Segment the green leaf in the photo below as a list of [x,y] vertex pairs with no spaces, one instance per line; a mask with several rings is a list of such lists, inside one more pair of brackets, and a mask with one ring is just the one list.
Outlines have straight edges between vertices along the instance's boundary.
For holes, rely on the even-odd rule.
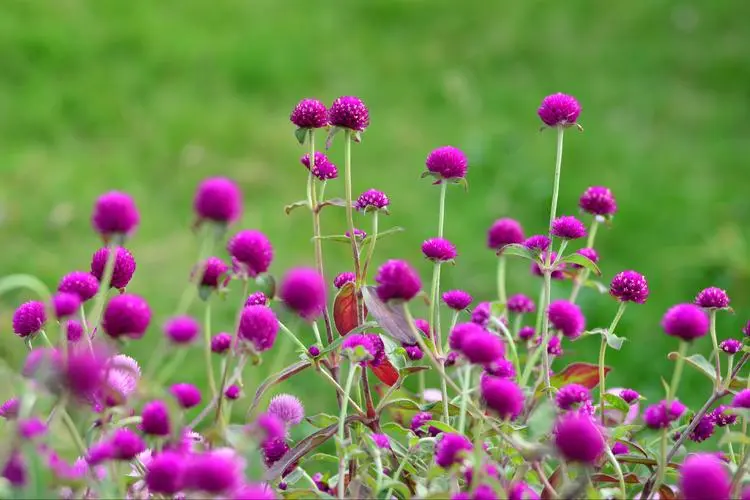
[[627,424],[629,425],[620,425],[611,430],[611,438],[614,440],[620,440],[625,437],[642,429],[644,426],[638,425]]
[[[442,415],[443,409],[443,401],[438,401],[436,402],[427,404],[422,407],[422,411],[427,411],[437,415]],[[457,416],[460,412],[460,408],[454,404],[448,403],[448,414],[451,416]]]
[[549,399],[544,399],[540,405],[535,409],[528,420],[529,434],[530,438],[535,441],[547,434],[551,431],[556,415],[556,410]]
[[338,417],[324,413],[319,413],[305,418],[306,421],[315,427],[322,428],[338,423]]
[[401,344],[412,344],[416,343],[415,334],[416,327],[410,324],[406,318],[402,309],[389,303],[382,302],[375,292],[373,286],[367,286],[362,288],[362,293],[366,306],[370,313],[377,321],[386,333],[396,341]]
[[331,146],[334,138],[337,134],[343,130],[343,129],[337,126],[334,126],[329,129],[328,134],[326,138],[326,150],[330,149]]
[[295,136],[300,145],[304,145],[309,134],[309,129],[305,128],[297,128],[294,133]]
[[537,252],[530,250],[524,246],[520,244],[510,244],[505,246],[501,248],[500,252],[505,255],[509,255],[521,257],[532,261],[536,260]]
[[421,411],[420,406],[415,402],[409,399],[403,398],[388,401],[384,406],[384,408],[392,408],[410,411]]
[[345,235],[321,235],[323,236],[312,237],[313,240],[317,239],[325,241],[332,241],[350,244],[351,241],[350,238]]
[[720,447],[732,443],[738,443],[744,445],[750,445],[750,437],[741,432],[729,432],[723,436],[720,441],[719,444]]
[[331,198],[333,199],[326,200],[319,203],[316,207],[316,212],[320,212],[323,208],[327,206],[346,207],[347,205],[346,200],[339,198]]
[[379,498],[386,498],[383,496],[381,497],[381,493],[383,495],[387,492],[392,489],[393,493],[397,494],[403,499],[407,499],[411,497],[410,489],[402,482],[391,479],[386,479],[381,485],[381,489],[377,491],[376,497]]
[[312,498],[334,498],[327,495],[321,495],[322,492],[318,490],[306,489],[297,489],[285,492],[284,491],[283,498],[286,500],[308,500]]
[[620,411],[626,414],[630,411],[630,407],[626,401],[620,397],[614,394],[606,393],[604,396],[605,408],[615,409]]
[[255,279],[256,284],[259,288],[269,299],[273,299],[275,297],[276,289],[276,282],[274,276],[270,274],[262,274]]
[[449,433],[458,434],[457,430],[451,426],[441,421],[437,420],[430,420],[424,425],[427,427],[431,426],[443,432]]
[[316,453],[309,457],[305,458],[304,462],[327,462],[337,464],[339,463],[339,457],[324,453]]
[[[376,241],[380,241],[383,238],[405,231],[404,227],[397,226],[390,228],[377,234]],[[368,244],[372,239],[372,235],[368,235],[362,242],[362,247]]]
[[744,408],[732,407],[734,408],[729,408],[725,410],[726,413],[733,414],[738,416],[746,420],[746,421],[750,421],[750,409],[748,408]]
[[[686,364],[699,372],[703,374],[711,380],[716,381],[716,373],[715,369],[706,358],[699,354],[695,354],[684,358]],[[675,361],[680,358],[681,355],[677,352],[672,352],[668,354],[668,359]]]
[[0,296],[15,289],[22,288],[26,288],[37,294],[41,298],[43,302],[49,302],[51,298],[50,292],[46,285],[39,279],[33,275],[23,274],[16,274],[3,277],[0,281]]
[[628,339],[621,337],[609,332],[608,329],[602,328],[597,328],[592,330],[586,331],[580,338],[584,336],[596,335],[600,335],[604,336],[607,342],[608,346],[616,350],[620,350],[623,344]]
[[609,292],[609,287],[602,283],[598,281],[594,280],[587,280],[584,284],[584,286],[595,289],[601,294],[605,294]]
[[506,305],[498,301],[497,301],[490,303],[490,310],[491,316],[496,317],[501,317],[505,310],[506,306]]
[[258,387],[252,402],[247,412],[248,417],[252,413],[259,403],[263,395],[269,388],[310,367],[312,363],[308,360],[302,360],[304,361],[299,361],[285,368],[279,372],[272,374],[263,381]]
[[573,253],[563,258],[562,262],[580,265],[585,268],[592,272],[598,276],[601,276],[601,272],[597,265],[592,261],[583,255],[577,253]]
[[292,211],[296,209],[307,205],[308,204],[307,200],[301,200],[296,202],[295,202],[285,206],[284,209],[286,215],[289,215]]

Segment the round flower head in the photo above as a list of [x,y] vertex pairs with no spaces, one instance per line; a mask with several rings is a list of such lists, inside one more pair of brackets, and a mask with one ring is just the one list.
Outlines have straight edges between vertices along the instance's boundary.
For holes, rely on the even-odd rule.
[[146,469],[145,482],[148,488],[149,492],[163,495],[171,497],[183,489],[184,483],[184,467],[185,457],[178,453],[170,451],[165,451],[155,456],[150,460]]
[[[315,152],[314,163],[311,173],[317,178],[322,181],[334,179],[338,177],[338,171],[336,166],[330,161],[326,155],[321,152]],[[308,153],[300,158],[300,162],[309,170],[311,169],[310,164],[310,155]]]
[[470,305],[473,300],[472,296],[468,293],[462,290],[449,290],[442,294],[442,299],[449,308],[458,311],[464,310]]
[[626,403],[631,404],[639,400],[641,395],[636,391],[632,389],[623,389],[619,395]]
[[514,378],[516,374],[515,368],[512,361],[502,358],[498,358],[485,366],[486,373],[495,377],[510,379]]
[[233,223],[241,217],[243,203],[241,190],[235,182],[225,177],[214,177],[203,180],[198,187],[194,200],[193,206],[199,220],[207,220],[223,224]]
[[701,291],[696,297],[695,304],[701,307],[709,309],[724,309],[729,307],[730,300],[725,290],[715,287],[710,287]]
[[743,336],[750,337],[750,321],[748,321],[742,329]]
[[22,338],[36,333],[42,329],[47,320],[44,303],[37,301],[30,301],[22,304],[15,310],[12,320],[13,330],[15,334]]
[[527,341],[533,338],[536,332],[535,333],[534,327],[530,326],[525,326],[521,328],[520,328],[518,332],[518,336],[520,340]]
[[606,444],[599,429],[594,423],[590,417],[573,412],[564,415],[557,422],[553,431],[555,444],[559,452],[567,461],[580,462],[593,465],[604,451]]
[[459,323],[452,329],[449,335],[449,347],[454,350],[462,350],[463,340],[471,336],[483,334],[487,332],[479,325],[473,322]]
[[329,109],[328,117],[329,121],[332,126],[350,129],[357,132],[363,132],[369,125],[369,112],[362,100],[357,97],[351,96],[342,96],[335,100]]
[[[360,241],[365,240],[363,239],[367,237],[367,233],[363,230],[356,228],[354,228],[353,233],[354,233],[354,237],[356,241]],[[347,238],[351,238],[351,234],[348,230],[344,233]],[[356,210],[356,199],[354,203],[354,207]]]
[[408,301],[415,297],[421,289],[421,282],[418,275],[407,262],[400,260],[389,260],[378,269],[375,279],[377,285],[376,292],[381,301],[387,302],[393,300],[399,300]]
[[176,344],[187,344],[192,342],[198,335],[200,331],[200,325],[196,320],[189,316],[179,316],[171,319],[164,325],[164,333],[170,341]]
[[273,249],[269,240],[262,232],[254,230],[244,230],[237,233],[228,243],[228,252],[237,262],[240,266],[242,271],[251,277],[255,277],[260,274],[265,273],[269,268],[273,258]]
[[555,396],[555,401],[558,407],[563,410],[572,410],[575,406],[591,400],[591,395],[589,390],[585,387],[579,384],[569,384],[562,387]]
[[577,100],[572,96],[561,93],[557,93],[545,97],[537,111],[540,118],[547,126],[554,127],[558,126],[563,127],[567,127],[575,125],[581,111],[581,107]]
[[540,498],[538,494],[530,487],[526,483],[522,482],[517,482],[512,484],[508,491],[508,500],[539,500]]
[[266,306],[257,305],[255,306],[248,306],[243,309],[238,330],[238,338],[252,342],[256,350],[260,352],[270,349],[273,346],[279,327],[278,321],[272,309]]
[[535,307],[534,303],[532,299],[522,294],[517,294],[508,298],[507,303],[507,309],[512,312],[520,314],[532,313],[535,311]]
[[315,269],[303,268],[297,268],[288,271],[281,282],[280,291],[280,296],[288,308],[300,315],[303,318],[310,321],[314,320],[322,314],[326,301],[326,286],[324,278]]
[[482,376],[480,383],[481,396],[488,408],[502,420],[514,419],[522,412],[525,398],[522,389],[514,382],[507,379],[490,376]]
[[491,307],[489,302],[481,302],[473,309],[471,316],[471,322],[475,323],[481,326],[486,327],[491,317]]
[[133,459],[139,454],[146,450],[146,446],[143,440],[132,430],[125,428],[115,430],[110,440],[113,453],[113,458],[128,461]]
[[83,325],[79,321],[75,320],[67,320],[65,323],[65,330],[68,341],[74,343],[79,341],[83,337],[84,333]]
[[[232,500],[277,500],[278,497],[270,487],[264,484],[246,484],[232,493]],[[278,486],[282,491],[286,489],[288,483],[281,481]]]
[[231,400],[235,400],[239,399],[241,395],[241,391],[240,387],[234,384],[232,385],[231,385],[225,390],[224,395],[227,399]]
[[727,339],[722,341],[719,345],[723,352],[730,355],[734,355],[742,349],[742,341],[735,339]]
[[385,434],[372,433],[370,436],[374,443],[378,448],[387,450],[391,448],[389,437]]
[[[565,275],[563,271],[566,269],[566,262],[558,262],[554,267],[551,273],[551,279],[561,280],[565,279]],[[543,273],[541,268],[538,262],[534,261],[531,264],[531,270],[532,274],[542,277]],[[550,252],[549,259],[550,263],[557,261],[557,252]],[[540,257],[545,263],[547,260],[547,252],[543,252]]]
[[189,488],[207,493],[212,496],[227,497],[227,493],[239,487],[242,483],[245,465],[244,460],[236,454],[234,450],[227,448],[219,448],[199,454],[193,454],[187,462],[185,474]]
[[286,433],[286,429],[285,422],[278,417],[266,412],[258,415],[255,421],[250,425],[249,430],[259,442],[272,439],[285,437]]
[[81,299],[77,294],[64,292],[58,292],[52,298],[52,308],[57,319],[62,319],[74,315],[79,310],[81,303]]
[[690,341],[703,336],[708,332],[709,326],[709,319],[705,312],[698,306],[691,304],[679,304],[669,309],[664,315],[661,323],[664,330],[668,335],[674,336],[686,341]]
[[461,352],[471,363],[478,364],[488,364],[504,356],[505,351],[503,342],[500,338],[486,331],[468,334],[461,341]]
[[428,156],[426,160],[426,166],[428,171],[440,179],[445,179],[447,180],[465,178],[468,167],[468,162],[465,153],[459,149],[452,146],[442,146],[432,151]]
[[584,211],[592,215],[607,216],[613,215],[617,212],[617,207],[615,199],[610,189],[600,186],[591,186],[582,195],[579,200],[579,207]]
[[737,415],[730,413],[724,412],[730,407],[725,405],[720,405],[713,410],[710,414],[715,424],[720,427],[724,427],[736,423]]
[[97,391],[101,390],[103,385],[107,358],[105,353],[101,346],[95,346],[90,351],[88,348],[70,349],[65,363],[64,374],[64,382],[67,389],[72,395],[84,400],[92,398]]
[[[599,256],[595,249],[586,247],[578,250],[576,253],[585,257],[589,260],[595,264],[599,262]],[[571,266],[576,269],[581,269],[584,267],[576,263]]]
[[645,276],[635,271],[629,270],[618,273],[612,280],[610,286],[610,295],[622,302],[632,302],[640,304],[645,303],[649,293],[648,284]]
[[532,251],[541,253],[545,252],[550,248],[551,240],[545,235],[533,235],[522,242],[523,246]]
[[128,195],[124,193],[116,191],[111,191],[100,196],[96,201],[92,216],[92,223],[95,230],[103,236],[106,242],[111,236],[129,236],[134,232],[140,221],[140,216],[136,206],[132,198]]
[[42,436],[47,432],[47,425],[41,420],[37,418],[30,418],[28,419],[20,420],[18,423],[18,431],[20,436],[24,439],[31,440],[37,437]]
[[414,361],[420,360],[423,358],[424,354],[421,349],[417,344],[408,344],[402,343],[402,347],[403,347],[406,353],[408,359]]
[[111,299],[107,305],[103,315],[102,326],[104,330],[110,337],[117,338],[122,336],[126,336],[134,339],[138,339],[142,337],[149,325],[151,317],[151,311],[146,301],[142,298],[138,296],[130,294],[122,294]]
[[78,295],[81,301],[85,302],[94,297],[97,293],[99,289],[99,283],[96,277],[89,273],[81,271],[74,271],[62,277],[58,287],[58,292],[72,293]]
[[[549,339],[547,349],[548,354],[552,356],[560,356],[563,354],[563,350],[561,347],[561,342],[560,337],[554,336]],[[540,336],[537,343],[540,344],[542,340]]]
[[337,275],[334,280],[334,285],[337,289],[341,289],[346,283],[353,283],[356,279],[356,275],[352,272],[344,272]]
[[453,261],[456,257],[457,254],[455,246],[448,240],[444,238],[432,238],[423,242],[422,247],[422,252],[427,259],[433,262],[446,262]]
[[691,441],[698,442],[704,441],[713,435],[715,427],[715,422],[712,416],[709,414],[703,416],[693,430],[688,436]]
[[283,438],[272,438],[261,443],[261,450],[265,465],[270,468],[275,463],[283,457],[289,449],[289,446]]
[[268,305],[269,301],[268,297],[262,291],[258,291],[249,295],[245,303],[245,306],[256,305]]
[[502,218],[495,221],[489,229],[487,235],[487,246],[491,249],[499,251],[505,246],[511,244],[519,244],[524,242],[524,236],[523,229],[519,222],[513,219],[507,218]]
[[0,405],[0,417],[1,417],[7,420],[13,420],[17,418],[19,413],[20,406],[20,402],[18,398],[11,398]]
[[745,389],[736,394],[732,402],[732,407],[739,408],[750,409],[750,389]]
[[427,320],[421,318],[417,318],[414,322],[418,330],[423,333],[426,338],[431,338],[431,333],[430,326]]
[[211,288],[218,288],[222,279],[229,272],[229,267],[221,258],[211,256],[207,258],[200,270],[202,273],[202,277],[200,282],[200,286]]
[[374,189],[369,189],[361,194],[354,203],[354,208],[358,210],[368,212],[368,211],[383,210],[387,209],[389,203],[389,199],[385,193]]
[[435,463],[439,466],[446,469],[451,467],[452,465],[461,463],[473,450],[473,446],[470,440],[463,435],[452,433],[444,433],[442,437],[435,446]]
[[377,347],[373,343],[371,336],[362,334],[349,334],[341,344],[341,351],[347,354],[351,357],[353,361],[363,363],[367,361],[375,359],[378,353]]
[[685,406],[677,400],[669,402],[662,400],[663,401],[647,407],[643,415],[644,421],[649,428],[656,429],[664,429],[669,427],[673,421],[679,419],[686,410]]
[[576,338],[585,330],[585,317],[577,305],[565,300],[556,300],[551,303],[548,309],[548,317],[550,322],[554,328],[561,331],[563,335],[569,338]]
[[140,367],[136,361],[128,356],[120,354],[112,357],[108,360],[105,369],[106,378],[103,390],[105,396],[104,401],[108,406],[115,406],[124,404],[129,396],[135,392],[141,375]]
[[319,347],[317,345],[313,345],[308,348],[308,354],[313,357],[315,357],[319,356],[321,352]]
[[287,425],[292,426],[297,425],[301,423],[305,415],[304,408],[299,399],[292,395],[288,394],[281,394],[274,397],[270,402],[268,406],[268,413],[277,417]]
[[197,406],[201,401],[201,391],[195,386],[188,383],[179,383],[171,386],[170,393],[174,396],[180,407],[187,409]]
[[552,235],[562,239],[567,239],[569,240],[582,238],[586,236],[586,229],[584,224],[574,216],[561,216],[552,221],[551,233]]
[[725,466],[715,455],[708,453],[696,453],[687,457],[680,468],[678,480],[680,497],[686,500],[703,500],[707,499],[722,500],[728,500],[731,496],[731,477]]
[[8,458],[8,460],[4,466],[0,475],[1,476],[6,479],[9,484],[14,487],[20,488],[26,485],[27,477],[27,468],[22,454],[16,451],[13,451]]
[[171,429],[168,406],[163,401],[155,400],[148,403],[143,407],[141,415],[142,419],[141,426],[141,430],[146,434],[161,436],[169,435]]
[[298,103],[293,110],[290,116],[290,121],[297,127],[303,129],[312,129],[325,127],[328,123],[328,111],[323,103],[317,99],[305,98]]
[[614,443],[611,447],[611,448],[613,455],[621,455],[628,454],[629,450],[628,446],[618,441]]
[[218,354],[222,354],[228,351],[231,346],[232,342],[232,335],[225,332],[221,332],[211,338],[211,351]]

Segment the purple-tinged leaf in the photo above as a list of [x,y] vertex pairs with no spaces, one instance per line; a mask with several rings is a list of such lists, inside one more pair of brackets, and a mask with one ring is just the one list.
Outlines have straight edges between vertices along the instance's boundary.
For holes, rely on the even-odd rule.
[[362,292],[365,303],[368,309],[372,315],[387,334],[401,344],[415,344],[416,342],[412,328],[404,315],[404,313],[399,307],[395,307],[380,300],[375,292],[374,287],[370,286],[362,287]]

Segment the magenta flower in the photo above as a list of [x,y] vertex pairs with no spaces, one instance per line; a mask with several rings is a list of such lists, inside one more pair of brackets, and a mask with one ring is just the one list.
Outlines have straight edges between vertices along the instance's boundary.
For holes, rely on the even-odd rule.
[[0,417],[1,417],[7,420],[12,420],[17,419],[20,407],[20,403],[19,399],[14,397],[4,402],[0,406]]
[[701,307],[709,309],[724,309],[729,307],[730,299],[725,291],[716,287],[710,287],[701,291],[696,297],[695,304]]
[[511,380],[490,376],[483,376],[480,381],[481,396],[488,408],[497,415],[500,419],[507,420],[513,420],[522,412],[525,398],[523,392],[519,386]]
[[585,387],[579,384],[569,384],[560,388],[560,389],[555,396],[555,401],[558,407],[563,410],[571,410],[577,405],[591,401],[591,395],[589,390]]
[[106,355],[101,346],[95,346],[91,351],[87,348],[70,348],[64,368],[64,382],[67,389],[72,395],[83,400],[89,400],[94,396],[97,391],[101,390],[104,380],[106,361]]
[[429,260],[436,263],[449,262],[453,261],[456,257],[457,254],[455,246],[448,240],[444,238],[432,238],[423,242],[422,247],[422,251],[425,257]]
[[99,283],[96,277],[89,273],[81,271],[74,271],[62,277],[58,287],[58,292],[72,293],[78,295],[81,301],[85,302],[94,297],[97,293],[99,289]]
[[471,322],[459,323],[453,328],[449,335],[449,347],[457,351],[462,349],[463,340],[471,336],[485,334],[487,332],[478,324]]
[[59,292],[52,297],[52,308],[57,319],[62,319],[74,315],[78,311],[81,304],[81,299],[76,293]]
[[556,300],[551,303],[548,309],[548,317],[550,322],[554,328],[561,331],[563,335],[569,338],[577,338],[585,329],[585,318],[579,307],[575,304],[564,300]]
[[632,389],[623,389],[619,395],[626,403],[631,404],[639,400],[641,395],[636,391]]
[[104,330],[110,337],[115,338],[126,336],[133,339],[138,339],[142,337],[149,325],[151,317],[151,311],[146,301],[142,298],[138,296],[130,294],[122,294],[111,299],[107,305],[103,315],[102,326]]
[[313,357],[317,357],[321,354],[320,348],[316,345],[311,345],[308,349],[308,354]]
[[111,236],[118,236],[122,237],[132,235],[140,221],[140,216],[134,201],[130,196],[124,193],[116,191],[112,191],[102,195],[96,200],[92,216],[92,224],[95,230],[103,236],[106,242]]
[[460,341],[462,354],[472,363],[477,364],[488,364],[504,356],[505,352],[504,344],[500,338],[486,331],[482,331],[469,334]]
[[309,129],[322,128],[328,126],[328,111],[323,103],[317,99],[305,98],[298,103],[293,110],[290,116],[290,121],[297,127],[303,129]]
[[713,418],[709,413],[700,419],[692,432],[688,435],[688,439],[695,442],[702,442],[709,438],[713,435],[715,427],[715,422]]
[[238,330],[238,337],[252,343],[257,351],[261,352],[270,349],[273,345],[279,329],[278,321],[272,309],[266,306],[248,306],[243,309]]
[[269,413],[262,413],[257,416],[255,421],[250,425],[249,429],[256,439],[260,441],[264,441],[272,439],[285,437],[286,433],[286,424],[278,417]]
[[[378,352],[378,348],[374,345],[372,336],[363,334],[348,334],[341,345],[341,350],[355,362],[362,364],[368,361],[376,359]],[[356,354],[360,347],[362,350],[362,357],[360,357]]]
[[[272,488],[265,484],[246,484],[234,491],[232,498],[234,500],[277,500],[277,497]],[[283,481],[279,483],[279,489],[285,490],[285,488],[281,486],[287,484]]]
[[581,111],[581,107],[577,100],[572,96],[560,93],[555,93],[544,98],[537,112],[541,120],[547,125],[551,127],[569,127],[575,125],[579,116]]
[[187,489],[201,491],[213,496],[226,497],[228,493],[241,486],[244,476],[245,462],[234,450],[227,448],[218,448],[199,454],[194,454],[187,461],[185,475]]
[[[433,415],[429,412],[417,412],[412,418],[410,422],[410,428],[417,436],[421,437],[425,435],[423,428],[427,422],[433,420]],[[433,426],[429,426],[427,430],[428,434],[433,437],[437,436],[441,432]]]
[[[599,256],[595,249],[586,247],[578,250],[576,253],[585,257],[591,261],[595,264],[599,262]],[[571,267],[582,270],[583,266],[573,263]]]
[[275,416],[281,420],[287,425],[292,426],[300,424],[304,418],[305,412],[304,407],[298,398],[289,394],[281,394],[273,397],[268,406],[268,413]]
[[648,283],[645,276],[635,271],[627,270],[617,274],[612,280],[610,286],[610,295],[622,302],[632,302],[640,304],[645,303],[649,295]]
[[426,160],[426,164],[427,170],[441,180],[453,180],[465,177],[468,169],[468,161],[464,152],[459,149],[452,146],[442,146],[432,151],[428,156]]
[[710,412],[711,417],[714,421],[717,426],[722,427],[735,424],[737,419],[737,415],[730,413],[726,413],[726,410],[731,407],[724,405],[720,405]]
[[18,488],[20,488],[26,485],[27,477],[27,471],[25,462],[22,454],[17,451],[12,451],[0,475],[6,479],[11,486]]
[[722,341],[719,345],[722,351],[731,356],[739,352],[742,348],[742,341],[735,339],[727,339]]
[[572,240],[582,238],[586,236],[586,228],[584,224],[574,216],[561,216],[552,221],[551,232],[552,235],[562,239]]
[[207,258],[200,270],[203,273],[200,281],[200,286],[211,288],[218,288],[221,282],[230,269],[227,264],[220,258],[212,256]]
[[43,421],[35,417],[18,421],[18,431],[20,436],[24,439],[31,440],[44,435],[47,431],[47,426]]
[[524,237],[523,228],[519,222],[510,218],[502,218],[495,221],[489,229],[487,235],[487,246],[491,249],[498,251],[502,250],[506,245],[523,243]]
[[369,189],[361,194],[354,203],[353,205],[356,210],[367,212],[381,210],[386,210],[390,202],[386,194],[380,191],[373,189]]
[[84,331],[83,326],[80,321],[74,320],[68,320],[64,322],[65,328],[66,336],[69,342],[75,343],[79,341],[83,337]]
[[211,351],[218,354],[222,354],[228,351],[231,346],[232,342],[232,335],[226,332],[222,332],[212,337],[211,342]]
[[674,336],[686,341],[691,341],[704,336],[708,332],[709,326],[709,319],[705,312],[698,306],[691,304],[679,304],[669,309],[664,315],[661,323],[664,330],[668,335]]
[[377,284],[376,291],[378,296],[382,301],[387,302],[393,300],[409,301],[417,295],[421,289],[421,281],[418,275],[407,262],[400,260],[387,260],[378,270],[375,280]]
[[184,315],[172,318],[164,325],[164,333],[169,340],[175,344],[189,344],[200,334],[200,325],[196,320],[189,316]]
[[166,404],[160,400],[154,400],[147,403],[143,408],[141,414],[142,419],[141,426],[141,430],[146,434],[158,436],[166,436],[170,434],[171,428],[169,410]]
[[551,240],[545,235],[533,235],[522,242],[523,246],[532,251],[541,253],[545,252],[550,248]]
[[618,441],[614,443],[611,447],[611,448],[613,455],[622,455],[627,454],[629,453],[629,449],[627,445]]
[[744,389],[736,394],[732,402],[732,407],[739,408],[750,409],[750,389]]
[[268,305],[270,301],[266,295],[262,291],[258,291],[249,295],[245,303],[245,306],[256,305]]
[[491,307],[489,302],[481,302],[473,309],[471,316],[471,322],[479,325],[483,327],[486,327],[491,317]]
[[607,216],[614,215],[617,210],[617,205],[614,197],[609,188],[598,186],[591,186],[582,195],[579,200],[579,207],[584,211],[593,215]]
[[243,202],[242,193],[238,185],[230,179],[223,177],[215,177],[202,180],[197,189],[193,206],[199,220],[207,220],[223,224],[229,224],[238,220],[242,213]]
[[351,272],[344,272],[337,275],[334,279],[334,285],[336,289],[340,289],[347,283],[353,283],[356,279],[355,273]]
[[324,278],[315,269],[305,268],[296,268],[288,271],[281,282],[279,295],[287,307],[308,321],[313,321],[322,314],[326,301],[326,286]]
[[473,450],[473,444],[464,436],[459,434],[449,433],[444,433],[442,437],[435,446],[435,461],[438,466],[446,469],[451,467],[452,465],[461,463]]
[[[552,356],[560,356],[563,354],[563,350],[561,347],[561,341],[559,337],[554,336],[549,339],[547,349],[548,354]],[[541,344],[541,336],[538,340]]]
[[523,482],[517,482],[512,484],[508,491],[508,500],[539,500],[540,498],[538,494],[529,486]]
[[[322,181],[334,179],[338,177],[338,169],[328,158],[323,152],[315,152],[314,163],[311,174]],[[308,152],[300,158],[300,162],[310,171],[310,156]]]
[[241,391],[240,387],[234,384],[232,384],[225,390],[224,395],[227,399],[231,400],[235,400],[239,399],[241,395]]
[[703,500],[711,498],[717,500],[729,500],[731,496],[731,477],[726,467],[715,455],[707,453],[696,453],[688,456],[683,463],[679,471],[679,485],[680,497],[686,500]]
[[519,314],[523,314],[532,313],[535,311],[535,305],[532,299],[525,295],[521,294],[517,294],[508,298],[507,303],[507,309],[511,312]]
[[431,338],[431,331],[430,326],[427,320],[421,318],[417,318],[414,322],[418,330],[423,333],[426,338]]
[[[360,241],[364,240],[367,236],[367,233],[363,230],[354,227],[353,231],[354,233],[354,237],[356,241]],[[351,238],[351,237],[349,230],[345,231],[345,235],[347,238]],[[355,209],[357,209],[356,204],[356,199],[353,203],[354,210]]]
[[420,360],[423,358],[424,354],[420,347],[416,344],[410,344],[402,343],[402,347],[403,347],[406,353],[408,359],[414,361]]
[[512,361],[502,358],[498,358],[485,366],[485,372],[490,375],[501,378],[510,379],[514,378],[516,374],[515,368]]
[[385,434],[374,433],[369,435],[377,447],[382,449],[389,450],[391,448],[389,437]]
[[518,334],[519,339],[525,341],[527,341],[534,337],[535,333],[534,327],[530,326],[525,326],[521,328],[520,327]]
[[473,299],[469,293],[462,290],[450,290],[443,293],[442,298],[443,302],[451,309],[455,311],[462,311],[469,307]]
[[329,109],[328,117],[331,125],[352,130],[356,132],[363,132],[370,125],[369,112],[362,100],[357,97],[351,96],[342,96],[335,100]]
[[750,321],[748,321],[742,329],[742,333],[747,337],[750,337]]
[[[565,279],[564,271],[566,268],[566,262],[559,262],[554,265],[551,274],[551,279],[561,280]],[[543,276],[542,270],[538,262],[534,261],[531,264],[531,274],[538,276]],[[551,264],[555,262],[558,256],[556,252],[553,251],[549,256],[549,260]],[[546,264],[547,258],[547,252],[543,252],[540,257]]]
[[183,489],[184,485],[185,457],[178,453],[170,451],[165,451],[153,457],[149,462],[146,468],[145,482],[148,488],[149,492],[163,495],[171,497]]
[[270,467],[283,457],[289,449],[289,446],[283,438],[272,438],[261,443],[261,451],[266,467]]
[[254,230],[244,230],[237,233],[228,243],[228,251],[240,266],[242,272],[253,278],[267,271],[273,259],[273,248],[269,240],[262,232]]
[[22,304],[15,310],[12,320],[13,328],[14,333],[20,337],[24,338],[36,333],[43,328],[47,320],[46,312],[44,303],[37,301],[30,301]]
[[125,428],[114,430],[114,432],[110,440],[111,448],[113,453],[112,458],[127,461],[133,460],[137,455],[145,451],[146,446],[142,439],[132,430]]
[[178,383],[171,386],[170,392],[175,398],[181,408],[186,409],[192,408],[200,404],[201,400],[201,393],[199,388],[194,385],[187,383]]
[[606,444],[599,429],[594,423],[590,417],[576,413],[568,413],[561,417],[557,422],[553,431],[555,444],[559,452],[567,461],[580,462],[593,465],[604,451]]
[[680,401],[676,400],[669,402],[662,400],[661,402],[648,406],[644,412],[643,417],[644,421],[649,428],[656,429],[664,429],[669,427],[671,423],[679,419],[686,410],[686,408]]

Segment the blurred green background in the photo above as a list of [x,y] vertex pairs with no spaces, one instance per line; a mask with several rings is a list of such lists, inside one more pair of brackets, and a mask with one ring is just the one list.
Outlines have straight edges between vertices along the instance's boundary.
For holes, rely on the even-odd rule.
[[[313,96],[328,103],[341,94],[360,95],[371,109],[371,126],[353,152],[355,193],[374,186],[390,194],[392,213],[380,226],[403,226],[407,231],[378,245],[377,261],[392,257],[411,259],[429,284],[430,266],[420,258],[419,243],[436,234],[438,189],[419,177],[428,151],[445,143],[463,148],[470,156],[469,193],[450,187],[445,234],[459,246],[458,264],[444,272],[444,288],[463,287],[483,301],[495,297],[495,256],[485,248],[485,232],[494,219],[507,216],[521,220],[528,234],[544,231],[548,215],[554,159],[554,133],[540,133],[536,109],[543,96],[563,90],[581,101],[584,133],[567,133],[559,214],[576,214],[578,195],[595,183],[613,188],[620,208],[611,230],[602,230],[597,241],[605,282],[622,269],[636,269],[648,277],[652,294],[647,304],[627,309],[618,332],[632,340],[607,359],[615,368],[608,386],[629,385],[653,398],[661,393],[659,377],[669,378],[672,369],[665,356],[677,343],[663,334],[658,323],[667,306],[692,299],[701,288],[712,284],[729,289],[737,315],[720,314],[720,337],[736,336],[748,315],[747,221],[750,210],[747,179],[750,36],[747,6],[732,0],[596,2],[294,1],[5,0],[0,13],[0,274],[33,273],[52,288],[67,271],[86,268],[99,242],[89,225],[94,198],[109,189],[131,192],[142,211],[142,224],[129,245],[139,264],[130,291],[146,296],[156,313],[148,337],[128,348],[144,360],[160,337],[160,326],[174,309],[198,250],[190,229],[194,188],[205,176],[226,175],[240,182],[245,196],[245,214],[237,228],[260,228],[270,236],[277,253],[272,270],[278,276],[290,265],[312,265],[310,216],[300,211],[285,216],[283,205],[304,198],[305,173],[288,115],[299,98]],[[13,367],[21,363],[23,347],[10,328],[12,311],[26,295],[0,296],[0,356]],[[591,327],[608,325],[617,307],[613,300],[589,290],[581,299]],[[522,291],[536,298],[541,281],[529,275],[526,261],[512,261],[510,292]],[[330,390],[310,389],[304,377],[285,385],[314,408],[331,407]],[[349,268],[346,245],[326,244],[328,278]],[[568,359],[595,361],[597,342],[593,339],[565,345]],[[215,314],[217,330],[229,330],[240,296],[237,289]],[[194,352],[178,374],[181,379],[199,381],[204,376],[199,352]],[[696,403],[709,386],[690,373],[682,390],[684,399]],[[343,210],[324,211],[324,232],[343,233]],[[263,367],[247,371],[255,381],[277,362],[271,353]],[[331,159],[343,167],[341,142],[330,150]],[[340,180],[329,183],[332,197],[344,193]],[[568,293],[568,285],[555,284],[558,297]],[[302,329],[301,336],[312,343],[312,332]]]

